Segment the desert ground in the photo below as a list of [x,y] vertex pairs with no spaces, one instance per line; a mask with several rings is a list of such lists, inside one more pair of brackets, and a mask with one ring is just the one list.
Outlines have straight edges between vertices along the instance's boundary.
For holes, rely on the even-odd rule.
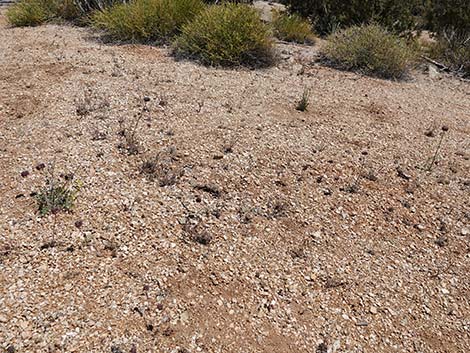
[[[172,57],[171,48],[107,43],[91,30],[72,26],[47,25],[34,28],[9,28],[0,14],[0,349],[9,352],[206,352],[211,353],[470,352],[470,83],[447,75],[431,75],[420,67],[405,81],[389,81],[326,68],[316,61],[318,47],[278,43],[279,61],[273,68],[256,70],[210,68]],[[72,211],[40,216],[34,195],[44,187],[48,178],[63,174],[81,183]],[[307,89],[310,103],[307,112],[296,111],[296,103]],[[154,161],[155,168],[141,168],[145,161]]]

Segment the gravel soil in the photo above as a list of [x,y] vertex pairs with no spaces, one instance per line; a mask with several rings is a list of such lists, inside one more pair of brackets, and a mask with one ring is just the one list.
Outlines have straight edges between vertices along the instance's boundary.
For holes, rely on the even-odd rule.
[[[314,61],[318,48],[279,43],[280,61],[274,68],[259,70],[207,68],[191,62],[174,60],[168,48],[105,44],[89,29],[52,25],[22,29],[8,28],[0,15],[0,351],[17,352],[238,352],[243,353],[332,352],[470,352],[470,83],[444,76],[433,78],[417,70],[408,81],[392,82],[323,67]],[[34,195],[44,188],[48,179],[60,179],[69,174],[82,185],[72,210],[40,217]],[[310,92],[308,112],[295,110],[305,88]]]

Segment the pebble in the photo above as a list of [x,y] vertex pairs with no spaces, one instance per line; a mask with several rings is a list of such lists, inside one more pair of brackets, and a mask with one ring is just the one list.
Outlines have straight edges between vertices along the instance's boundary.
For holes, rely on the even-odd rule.
[[372,314],[374,315],[378,313],[378,309],[374,306],[371,306],[369,310],[371,314]]
[[461,229],[461,234],[462,236],[466,236],[470,235],[470,227],[465,227]]

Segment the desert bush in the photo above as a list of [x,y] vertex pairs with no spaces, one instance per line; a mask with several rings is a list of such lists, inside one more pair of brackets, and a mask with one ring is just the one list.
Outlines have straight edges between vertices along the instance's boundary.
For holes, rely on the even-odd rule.
[[36,26],[42,24],[47,21],[53,18],[54,14],[48,5],[48,1],[42,0],[23,0],[9,7],[6,13],[7,18],[9,23],[14,26]]
[[75,20],[81,17],[82,13],[78,5],[78,0],[22,0],[7,9],[7,18],[12,26],[36,26],[52,20]]
[[449,68],[450,71],[455,73],[460,76],[466,77],[470,77],[470,33],[460,33],[453,30],[447,30],[438,35],[435,42],[431,44],[429,50],[429,56]]
[[182,33],[175,42],[175,54],[196,59],[203,63],[208,65],[237,66],[241,65],[250,66],[266,66],[273,62],[274,55],[271,34],[269,27],[261,21],[259,14],[256,9],[247,5],[227,4],[210,6],[196,17],[193,22],[189,23],[183,27]]
[[337,29],[367,23],[376,22],[389,29],[400,32],[405,30],[414,29],[416,22],[416,17],[422,9],[423,0],[353,0],[349,1],[339,0],[283,0],[290,10],[299,13],[303,16],[309,18],[314,23],[314,27],[317,33],[326,34],[333,32]]
[[87,14],[92,12],[96,10],[103,10],[108,7],[121,3],[126,3],[130,1],[128,0],[73,0],[76,6],[82,14]]
[[183,25],[192,20],[194,16],[202,10],[204,6],[201,0],[135,0],[131,2],[123,4],[117,4],[94,13],[90,21],[94,27],[105,30],[110,36],[116,39],[126,41],[149,42],[165,42],[178,33]]
[[385,78],[391,78],[395,79],[402,78],[407,72],[413,62],[415,52],[404,40],[382,28],[377,24],[370,25],[354,26],[344,30],[341,30],[329,36],[328,41],[322,50],[322,54],[326,63],[335,67],[342,69],[356,71]]
[[427,7],[426,17],[428,25],[428,28],[436,32],[440,33],[451,30],[459,33],[459,37],[464,33],[470,33],[470,4],[468,0],[429,0]]
[[278,38],[282,40],[295,42],[300,43],[314,43],[314,36],[312,32],[311,25],[309,21],[296,14],[279,13],[275,15],[273,23],[275,34]]

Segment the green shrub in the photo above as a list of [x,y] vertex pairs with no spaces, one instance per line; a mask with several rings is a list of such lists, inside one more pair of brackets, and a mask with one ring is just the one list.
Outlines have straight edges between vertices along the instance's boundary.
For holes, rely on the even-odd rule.
[[91,22],[94,27],[105,30],[110,36],[116,39],[126,41],[149,42],[164,42],[180,32],[182,26],[193,19],[194,16],[202,10],[204,6],[201,0],[136,0],[125,4],[117,4],[97,12],[91,17]]
[[52,20],[76,20],[80,15],[80,11],[76,4],[75,0],[22,0],[7,9],[7,18],[10,24],[14,26],[36,26]]
[[115,5],[121,3],[126,3],[130,1],[128,0],[73,0],[76,6],[82,14],[87,14],[92,12],[96,10],[102,10],[113,5]]
[[470,33],[470,4],[468,0],[429,0],[427,15],[428,27],[434,31],[440,33],[451,30],[458,32],[459,36],[465,33]]
[[338,68],[347,70],[356,71],[385,78],[392,78],[396,79],[401,78],[405,75],[413,62],[415,54],[413,49],[402,39],[395,35],[390,33],[378,25],[371,25],[356,26],[341,30],[329,36],[328,41],[322,50],[322,54],[326,63]]
[[42,0],[23,0],[9,7],[6,13],[7,18],[9,23],[13,26],[36,26],[42,24],[47,21],[51,19],[53,15],[50,10],[46,5],[46,1]]
[[247,5],[234,4],[212,5],[196,17],[193,22],[189,23],[183,27],[182,33],[175,42],[175,54],[193,58],[207,65],[236,66],[242,65],[249,66],[266,66],[273,62],[274,54],[273,43],[269,27],[262,22],[257,10]]
[[282,40],[300,43],[314,43],[314,36],[311,29],[311,25],[309,21],[296,14],[278,13],[275,17],[273,23],[275,34],[278,38]]
[[415,28],[416,22],[416,17],[422,9],[423,0],[352,0],[348,1],[342,0],[283,0],[290,10],[310,19],[314,23],[314,27],[317,33],[326,34],[333,32],[337,29],[351,26],[376,22],[389,29],[398,32]]

